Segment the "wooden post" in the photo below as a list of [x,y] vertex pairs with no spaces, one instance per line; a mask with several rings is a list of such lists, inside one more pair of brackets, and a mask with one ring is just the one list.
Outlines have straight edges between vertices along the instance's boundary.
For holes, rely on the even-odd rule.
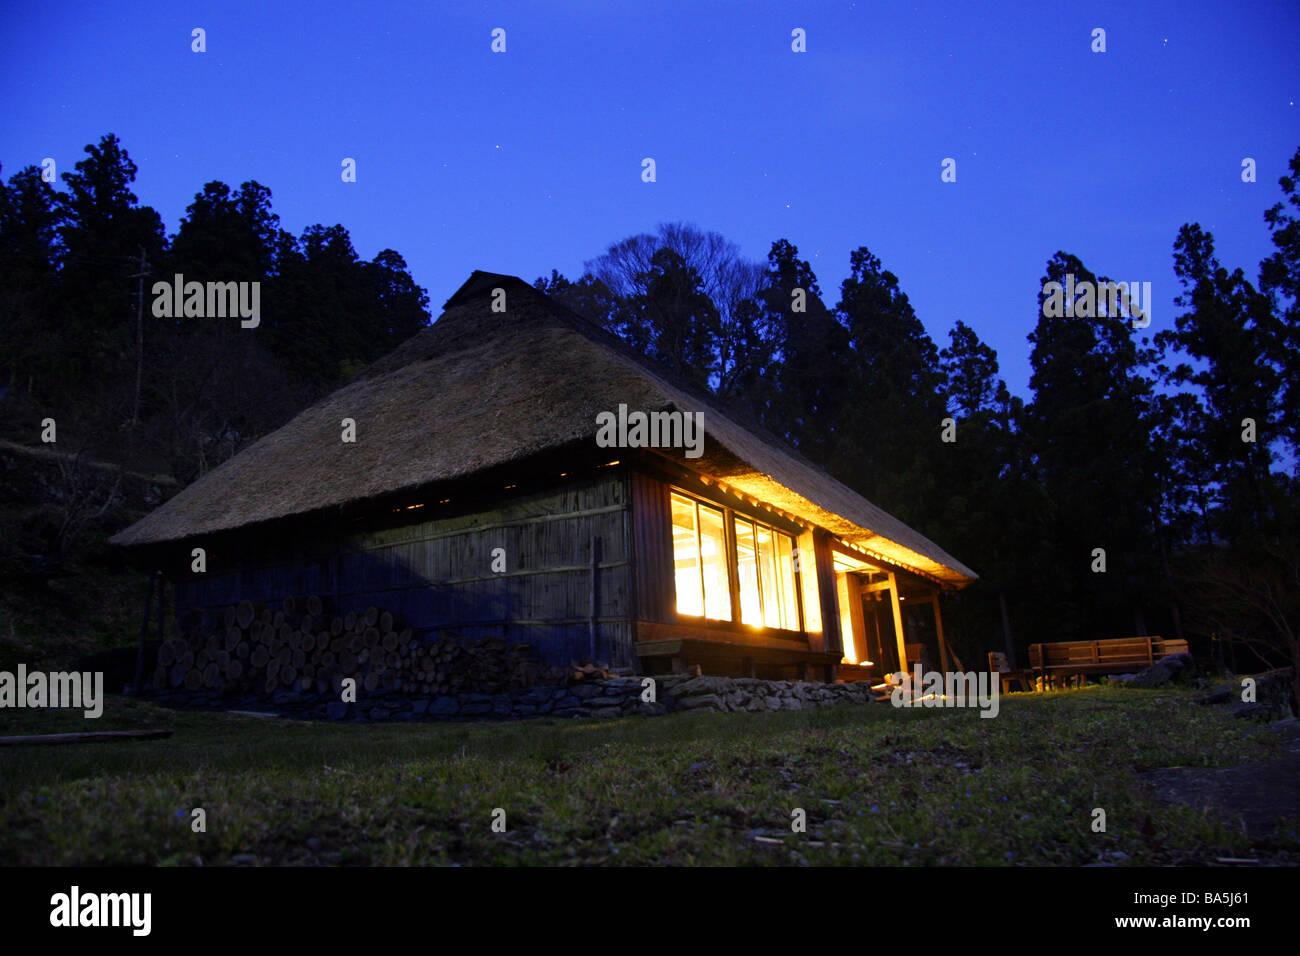
[[[841,657],[847,657],[850,643],[855,654],[852,663],[858,663],[869,658],[865,644],[865,630],[861,608],[861,593],[855,576],[851,573],[837,573],[835,577],[837,596],[840,605],[844,610],[839,623],[841,630],[840,637]],[[846,644],[845,631],[849,639]]]
[[136,662],[133,690],[133,696],[139,696],[143,679],[143,666],[147,636],[154,595],[156,579],[161,577],[161,571],[153,571],[149,576],[145,608],[141,626]]
[[804,631],[808,636],[810,649],[816,651],[831,651],[831,644],[823,629],[827,626],[823,621],[821,598],[819,587],[819,572],[816,546],[812,531],[804,530],[798,538],[799,578]]
[[906,640],[903,625],[897,579],[897,575],[890,570],[887,574],[891,598],[891,604],[894,626],[896,633],[897,650],[900,663],[900,671],[908,672],[908,660],[906,650]]
[[949,656],[942,623],[938,590],[931,593],[931,601],[941,659],[941,668],[945,674],[949,672]]
[[596,661],[597,631],[598,626],[597,622],[599,605],[598,598],[598,568],[600,557],[600,538],[593,535],[590,539],[590,597],[589,630],[590,660],[593,665]]
[[[724,546],[728,580],[729,602],[732,623],[742,624],[738,560],[738,548],[735,530],[735,514],[727,508],[724,512]],[[760,616],[760,624],[764,623]],[[754,558],[757,562],[757,553]]]
[[846,573],[844,577],[846,582],[849,614],[852,639],[859,663],[865,660],[870,660],[870,656],[862,607],[862,595],[860,578],[855,573]]
[[824,532],[815,532],[813,536],[815,565],[814,571],[817,576],[817,589],[821,602],[821,621],[825,641],[823,650],[835,656],[842,656],[843,652],[841,637],[837,592],[832,552],[829,545],[829,541]]

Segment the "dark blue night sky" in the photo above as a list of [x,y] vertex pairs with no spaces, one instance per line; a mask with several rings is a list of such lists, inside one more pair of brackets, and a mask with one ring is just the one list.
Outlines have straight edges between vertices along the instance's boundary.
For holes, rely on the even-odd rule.
[[[436,308],[476,267],[533,279],[555,268],[573,278],[614,240],[678,219],[721,233],[759,260],[776,238],[789,238],[812,263],[832,305],[852,249],[866,244],[897,277],[938,345],[959,317],[996,348],[1013,391],[1027,392],[1027,350],[1044,263],[1057,249],[1077,254],[1097,274],[1154,284],[1153,334],[1175,315],[1171,246],[1180,224],[1196,220],[1215,234],[1224,265],[1244,267],[1251,279],[1271,247],[1261,214],[1281,197],[1276,181],[1300,142],[1300,5],[1292,3],[553,3],[168,3],[8,3],[0,17],[0,159],[6,176],[49,155],[65,172],[101,134],[116,133],[141,169],[133,190],[175,230],[186,206],[207,180],[268,185],[285,229],[342,222],[365,259],[387,246],[399,250]],[[342,158],[357,159],[358,182],[341,182]],[[1258,161],[1258,183],[1240,181],[1244,157]],[[207,53],[191,53],[190,31],[206,29]],[[642,158],[656,159],[658,182],[641,182]],[[506,29],[507,53],[492,54],[490,32]],[[1106,53],[1090,52],[1092,29],[1106,29]],[[957,161],[957,183],[939,181],[946,156]],[[807,53],[791,52],[791,30],[806,30]]]

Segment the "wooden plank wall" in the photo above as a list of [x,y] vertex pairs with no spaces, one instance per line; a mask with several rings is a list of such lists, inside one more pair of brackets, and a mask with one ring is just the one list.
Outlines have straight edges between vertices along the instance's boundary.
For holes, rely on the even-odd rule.
[[[627,528],[628,488],[626,475],[613,471],[504,501],[495,509],[356,534],[312,553],[281,553],[231,571],[178,581],[177,607],[216,607],[243,599],[275,601],[287,595],[330,594],[340,613],[376,605],[390,610],[421,634],[448,628],[463,637],[499,636],[532,643],[543,661],[559,666],[590,655],[591,583],[590,539],[599,538],[595,657],[620,667],[633,664],[635,602]],[[505,549],[505,572],[492,571],[493,549]]]
[[636,603],[638,620],[676,624],[674,566],[673,562],[670,491],[667,484],[634,470],[631,474],[633,545],[636,568]]

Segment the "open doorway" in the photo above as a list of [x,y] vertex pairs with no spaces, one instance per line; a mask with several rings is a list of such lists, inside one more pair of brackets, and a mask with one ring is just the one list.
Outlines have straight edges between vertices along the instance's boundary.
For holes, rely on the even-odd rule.
[[892,591],[896,584],[894,576],[858,555],[837,548],[832,552],[839,611],[840,630],[844,663],[870,668],[875,677],[899,670],[902,639],[900,633],[901,621]]
[[878,673],[882,675],[902,670],[898,657],[898,637],[895,630],[891,604],[891,596],[888,589],[878,589],[873,591],[861,590],[860,597],[863,607],[864,637],[871,659],[879,665]]
[[879,678],[891,673],[910,670],[918,662],[927,671],[937,668],[947,673],[950,663],[964,671],[961,660],[945,641],[937,587],[915,575],[887,568],[837,542],[832,544],[832,551],[844,664],[868,669],[870,676]]

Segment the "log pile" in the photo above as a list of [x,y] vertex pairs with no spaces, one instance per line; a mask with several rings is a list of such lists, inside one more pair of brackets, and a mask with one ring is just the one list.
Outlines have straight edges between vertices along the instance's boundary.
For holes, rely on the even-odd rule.
[[538,663],[533,647],[525,642],[510,642],[494,637],[465,641],[444,630],[439,637],[426,640],[414,646],[411,667],[416,689],[421,693],[448,694],[467,692],[492,694],[514,689],[544,684],[555,684],[562,676],[562,672]]
[[419,640],[388,611],[375,606],[334,615],[321,597],[286,598],[278,606],[246,601],[211,612],[189,612],[175,623],[172,637],[161,645],[152,679],[154,689],[182,688],[230,693],[271,693],[282,689],[321,693],[340,690],[343,678],[356,678],[358,690],[435,694],[467,692],[491,693],[556,681],[564,674],[539,664],[530,644],[493,638],[464,641],[448,631]]

